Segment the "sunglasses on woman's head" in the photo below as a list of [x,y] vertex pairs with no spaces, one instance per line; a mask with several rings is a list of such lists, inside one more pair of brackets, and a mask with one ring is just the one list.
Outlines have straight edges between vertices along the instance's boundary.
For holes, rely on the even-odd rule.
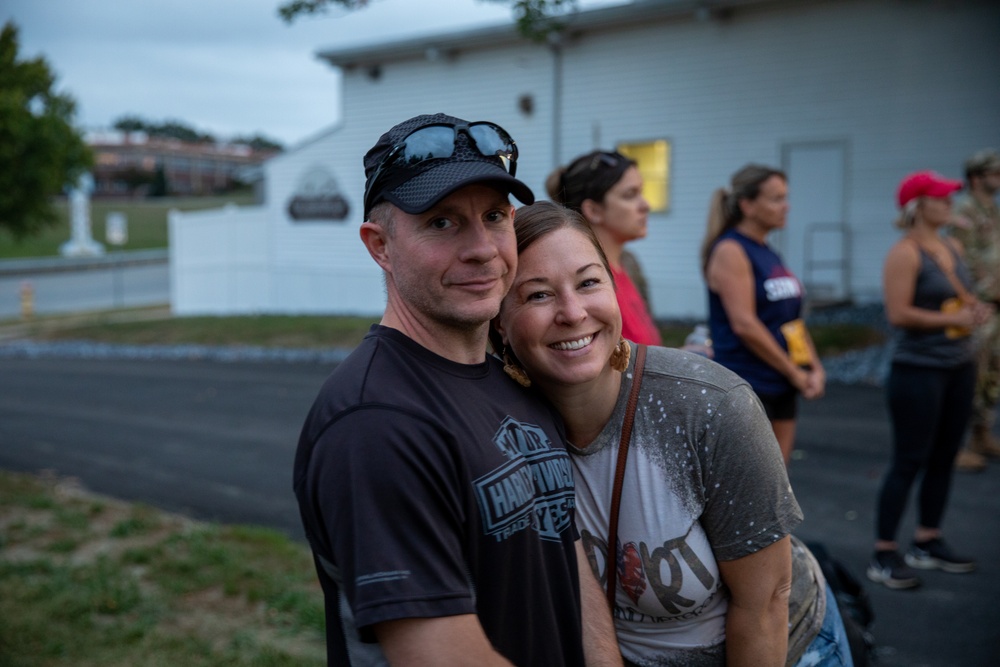
[[579,159],[567,169],[566,175],[577,175],[585,171],[594,171],[603,166],[610,168],[615,168],[625,159],[622,155],[612,152],[599,152],[591,156],[585,156]]

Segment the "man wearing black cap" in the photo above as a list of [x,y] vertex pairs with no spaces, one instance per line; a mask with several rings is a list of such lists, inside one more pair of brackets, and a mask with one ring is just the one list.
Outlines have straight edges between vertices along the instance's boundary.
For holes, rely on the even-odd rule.
[[[512,138],[498,125],[438,115],[411,118],[385,133],[365,157],[366,185],[361,240],[384,272],[387,302],[383,318],[325,383],[303,427],[295,462],[294,487],[326,600],[328,659],[330,665],[557,665],[620,664],[607,605],[587,567],[578,568],[572,475],[554,414],[504,375],[501,363],[486,354],[487,329],[515,275],[517,258],[510,193],[526,204],[534,201],[530,189],[514,177],[518,152]],[[588,627],[586,661],[582,627]]]

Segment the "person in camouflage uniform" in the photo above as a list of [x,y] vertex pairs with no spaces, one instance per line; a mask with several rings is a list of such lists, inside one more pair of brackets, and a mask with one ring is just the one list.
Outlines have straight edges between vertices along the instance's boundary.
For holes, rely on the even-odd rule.
[[[1000,304],[1000,211],[995,198],[1000,189],[1000,154],[993,150],[983,150],[970,157],[965,164],[965,175],[968,187],[967,193],[956,205],[956,223],[951,233],[964,245],[966,263],[974,275],[976,295],[983,301]],[[967,447],[959,453],[956,463],[958,470],[975,471],[985,468],[987,458],[1000,458],[1000,441],[991,433],[1000,396],[1000,313],[979,330],[978,375],[970,437]]]

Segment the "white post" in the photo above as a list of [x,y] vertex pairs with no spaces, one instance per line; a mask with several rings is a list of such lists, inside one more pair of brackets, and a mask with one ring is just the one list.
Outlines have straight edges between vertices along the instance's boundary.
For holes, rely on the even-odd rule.
[[91,232],[90,205],[89,197],[94,188],[93,177],[88,173],[84,173],[68,193],[70,203],[71,225],[71,239],[60,247],[60,253],[65,257],[78,256],[97,256],[105,254],[103,245],[93,240]]

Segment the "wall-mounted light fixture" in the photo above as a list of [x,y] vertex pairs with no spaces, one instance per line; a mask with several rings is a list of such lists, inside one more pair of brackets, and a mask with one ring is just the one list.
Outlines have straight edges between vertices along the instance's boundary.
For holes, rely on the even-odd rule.
[[517,102],[517,107],[522,114],[526,116],[531,116],[533,113],[535,104],[533,95],[526,93],[519,96]]

